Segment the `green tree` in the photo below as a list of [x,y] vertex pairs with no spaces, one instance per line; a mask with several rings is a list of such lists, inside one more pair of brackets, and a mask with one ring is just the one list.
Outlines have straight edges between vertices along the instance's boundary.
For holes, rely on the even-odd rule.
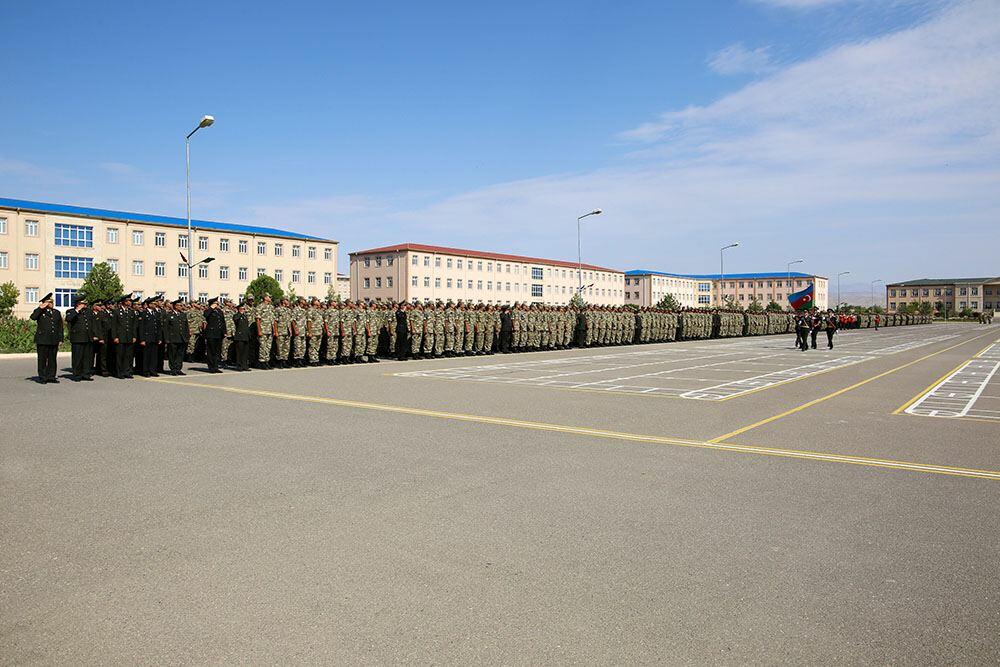
[[13,282],[7,282],[0,285],[0,319],[5,318],[10,316],[14,306],[17,304],[19,297],[19,291],[15,286]]
[[585,309],[587,305],[580,292],[576,292],[569,301],[569,305],[574,308],[579,309]]
[[265,274],[262,274],[249,283],[245,295],[254,297],[255,301],[259,303],[265,294],[269,294],[274,302],[276,302],[285,296],[279,283],[273,278]]
[[968,319],[973,317],[973,311],[970,307],[965,307],[959,312],[959,316],[964,319]]
[[764,313],[764,308],[759,300],[755,299],[748,304],[747,309],[746,309],[748,313]]
[[933,312],[933,305],[929,302],[921,302],[918,311],[920,315],[931,315]]
[[738,311],[742,311],[743,309],[742,305],[737,302],[734,296],[730,295],[724,298],[723,303],[723,307],[728,310]]
[[774,312],[779,313],[783,311],[783,307],[780,304],[771,299],[765,308],[765,311],[770,312]]
[[654,306],[657,308],[676,312],[680,311],[682,307],[673,294],[668,293]]
[[290,302],[294,303],[297,298],[297,296],[292,283],[290,282],[287,287],[287,290],[284,295]]
[[89,302],[97,300],[110,300],[120,298],[124,292],[121,280],[106,262],[101,262],[94,265],[87,275],[77,293],[81,297],[85,298]]
[[335,284],[328,285],[327,294],[327,301],[332,301],[336,303],[341,303],[341,297],[339,292],[338,292]]

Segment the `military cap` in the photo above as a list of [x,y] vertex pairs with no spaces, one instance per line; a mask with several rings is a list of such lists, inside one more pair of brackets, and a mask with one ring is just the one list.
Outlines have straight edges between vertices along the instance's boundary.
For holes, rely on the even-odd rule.
[[39,303],[44,303],[44,302],[52,300],[53,294],[54,293],[50,292],[45,295],[39,300]]
[[118,299],[118,303],[124,303],[127,301],[131,301],[131,295],[127,294],[125,295],[124,295]]
[[210,299],[207,302],[208,305],[211,305],[218,302],[218,297],[214,297]]
[[184,299],[180,298],[177,299],[172,301],[172,305],[176,305],[181,304],[184,302]]
[[84,296],[80,295],[75,295],[73,301],[74,305],[76,305],[80,303],[87,303],[87,299]]

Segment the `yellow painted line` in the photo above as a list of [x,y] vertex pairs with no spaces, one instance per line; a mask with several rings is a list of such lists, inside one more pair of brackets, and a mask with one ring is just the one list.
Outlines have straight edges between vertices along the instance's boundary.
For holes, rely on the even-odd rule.
[[561,433],[613,440],[696,448],[825,462],[841,463],[925,473],[967,477],[1000,481],[1000,472],[943,465],[880,459],[838,454],[686,439],[630,433],[480,415],[474,415],[411,407],[363,402],[314,396],[212,385],[193,384],[169,379],[152,379],[148,381],[237,394],[329,405],[442,419]]
[[[890,414],[897,415],[903,412],[917,401],[930,392],[946,379],[971,362],[971,359],[962,362],[938,378],[915,396],[896,409]],[[989,344],[978,353],[972,357],[974,358],[978,357],[990,348],[993,344]]]
[[724,441],[751,430],[799,412],[813,406],[836,397],[923,361],[991,334],[987,333],[979,335],[956,344],[928,354],[846,387],[803,404],[791,409],[712,439],[708,441],[714,443]]

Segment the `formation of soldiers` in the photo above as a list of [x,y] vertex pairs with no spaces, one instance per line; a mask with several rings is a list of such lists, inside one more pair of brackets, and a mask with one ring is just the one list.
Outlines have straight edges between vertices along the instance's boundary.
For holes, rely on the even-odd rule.
[[[164,373],[184,376],[183,363],[205,360],[209,372],[220,372],[224,365],[238,371],[340,364],[377,363],[380,358],[431,358],[662,342],[687,339],[775,334],[795,331],[800,349],[810,337],[813,349],[818,331],[826,329],[830,348],[837,328],[924,323],[929,317],[896,315],[850,316],[817,313],[747,313],[721,310],[687,309],[677,312],[654,308],[591,306],[580,308],[519,303],[504,305],[462,302],[403,303],[335,301],[281,298],[276,304],[267,294],[257,303],[250,295],[240,304],[214,298],[203,304],[153,297],[139,301],[127,295],[115,300],[89,303],[80,298],[66,316],[73,356],[72,380],[88,381],[96,374],[121,378],[154,377]],[[62,341],[63,327],[59,311],[53,309],[51,295],[47,295],[31,317],[38,322],[39,381],[54,381],[55,350]]]

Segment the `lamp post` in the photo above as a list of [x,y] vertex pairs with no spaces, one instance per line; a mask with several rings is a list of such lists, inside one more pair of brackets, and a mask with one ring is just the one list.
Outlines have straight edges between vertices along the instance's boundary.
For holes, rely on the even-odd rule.
[[874,284],[884,281],[881,279],[876,279],[871,282],[871,305],[873,309],[875,305],[874,292]]
[[836,312],[840,313],[841,299],[841,276],[850,274],[850,271],[844,271],[837,274],[837,302]]
[[201,128],[211,126],[214,122],[214,117],[210,115],[204,115],[196,128],[187,135],[185,141],[186,163],[186,198],[188,253],[187,267],[188,269],[188,303],[192,303],[194,294],[193,283],[193,269],[195,265],[190,262],[193,257],[194,246],[191,215],[190,161],[190,139]]
[[582,292],[583,287],[582,280],[582,247],[581,224],[582,219],[594,215],[600,215],[603,211],[600,209],[596,209],[586,214],[582,215],[577,218],[578,228],[578,292]]
[[720,248],[720,276],[719,299],[719,306],[723,305],[723,296],[722,291],[724,287],[725,276],[724,269],[724,252],[725,250],[739,246],[739,242],[735,242]]

